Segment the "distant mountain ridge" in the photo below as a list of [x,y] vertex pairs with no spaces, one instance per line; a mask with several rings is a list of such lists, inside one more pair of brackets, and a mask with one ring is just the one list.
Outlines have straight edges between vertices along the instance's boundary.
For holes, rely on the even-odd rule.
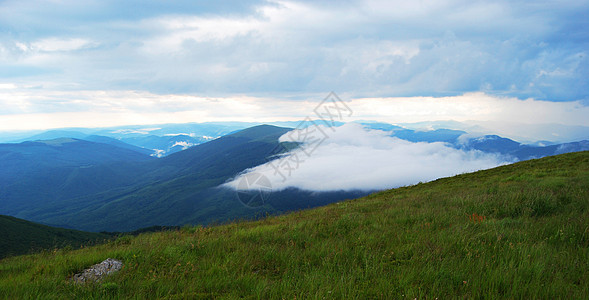
[[[7,211],[19,217],[65,227],[71,227],[95,231],[127,231],[154,225],[181,225],[185,223],[224,220],[236,217],[247,217],[258,212],[267,211],[268,207],[256,209],[247,208],[238,202],[233,191],[215,188],[245,169],[256,166],[266,161],[266,157],[278,144],[278,137],[292,129],[272,126],[257,126],[232,135],[228,135],[212,141],[160,159],[153,159],[138,163],[103,164],[70,171],[67,175],[54,177],[50,185],[42,184],[47,179],[41,177],[27,178],[28,184],[10,186],[3,190],[2,203],[7,204],[1,207],[3,212]],[[26,189],[33,184],[40,187],[36,190]],[[30,203],[31,199],[42,200]],[[29,200],[29,204],[23,205],[25,200]]]
[[31,172],[40,168],[49,168],[87,166],[109,162],[133,162],[150,160],[149,155],[143,154],[138,150],[100,142],[94,142],[67,137],[48,140],[23,142],[18,144],[0,144],[0,179],[4,175],[14,174],[14,172],[21,173]]
[[58,138],[66,137],[92,141],[99,141],[112,144],[116,142],[104,140],[108,138],[130,145],[126,146],[119,143],[119,146],[125,147],[136,146],[134,150],[152,155],[157,157],[161,157],[184,150],[188,148],[211,140],[258,124],[254,123],[226,122],[216,123],[212,123],[163,124],[157,125],[138,125],[107,128],[99,128],[95,129],[85,128],[77,128],[50,130],[17,140],[15,142],[42,140],[48,140]]
[[441,142],[446,143],[455,148],[466,150],[477,150],[488,153],[497,153],[519,161],[559,154],[589,150],[589,140],[557,144],[552,144],[544,146],[538,145],[529,145],[520,143],[513,140],[496,135],[486,135],[469,137],[467,132],[459,130],[443,129],[438,129],[426,131],[413,130],[385,123],[360,123],[368,128],[390,132],[390,135],[398,138],[412,142]]
[[[241,130],[160,158],[151,157],[141,148],[126,144],[122,140],[96,135],[85,135],[93,142],[74,138],[63,138],[14,144],[0,144],[0,182],[0,213],[57,226],[92,231],[129,231],[154,225],[179,226],[186,224],[221,222],[238,218],[253,218],[269,213],[277,213],[327,204],[332,202],[367,195],[368,191],[337,192],[319,193],[290,189],[272,193],[270,198],[259,207],[243,206],[234,190],[218,187],[246,169],[265,163],[279,146],[278,138],[293,128],[260,125]],[[526,145],[497,136],[468,137],[464,131],[441,129],[429,131],[417,131],[383,123],[370,123],[367,127],[390,132],[390,135],[416,142],[442,142],[459,149],[484,151],[512,157],[518,160],[589,149],[588,141],[539,147]],[[150,136],[141,131],[130,136]],[[70,133],[64,131],[45,135]]]
[[147,155],[153,156],[153,150],[142,147],[136,146],[122,141],[114,138],[104,136],[96,135],[88,135],[90,136],[85,136],[80,139],[92,142],[107,144],[118,147],[130,150]]
[[25,142],[17,144],[0,144],[0,213],[15,215],[22,209],[33,207],[47,203],[68,195],[81,195],[101,190],[106,186],[116,185],[118,176],[109,176],[105,174],[115,170],[130,169],[143,163],[155,159],[147,155],[131,150],[107,144],[68,138],[55,139],[43,141]]
[[161,136],[150,134],[142,134],[138,135],[134,134],[126,135],[128,134],[121,134],[105,133],[111,136],[93,134],[89,135],[75,131],[51,130],[31,137],[26,139],[31,141],[48,140],[59,138],[70,138],[108,144],[131,150],[156,157],[160,157],[175,153],[210,140],[214,138],[205,136],[200,137],[192,136],[188,134],[172,134]]
[[[35,135],[23,140],[44,140],[65,137],[101,142],[115,145],[117,139],[119,146],[145,153],[158,157],[163,157],[211,140],[249,127],[256,126],[256,123],[224,122],[217,123],[201,123],[125,126],[121,127],[96,129],[76,128],[61,130],[51,130]],[[413,142],[443,142],[464,150],[478,150],[509,155],[518,160],[522,160],[562,153],[552,148],[542,148],[544,147],[564,144],[547,141],[538,141],[532,144],[524,144],[496,135],[487,135],[467,137],[470,132],[451,128],[465,128],[465,125],[457,122],[442,122],[428,130],[416,130],[386,123],[361,121],[360,124],[369,128],[390,132],[393,136]],[[582,145],[569,142],[567,147],[572,147],[573,151],[581,151],[586,149]],[[295,121],[289,122],[275,122],[290,127],[298,127],[303,123]],[[318,125],[325,125],[325,123],[319,120],[312,121]],[[339,126],[344,123],[336,122],[335,126]],[[106,142],[107,137],[114,139]]]
[[576,152],[589,150],[589,141],[586,140],[582,141],[544,146],[527,145],[516,142],[512,140],[494,135],[487,135],[482,137],[472,138],[463,142],[459,142],[453,146],[460,149],[471,150],[477,150],[489,153],[496,153],[504,155],[508,157],[514,158],[520,161],[538,158],[572,152]]

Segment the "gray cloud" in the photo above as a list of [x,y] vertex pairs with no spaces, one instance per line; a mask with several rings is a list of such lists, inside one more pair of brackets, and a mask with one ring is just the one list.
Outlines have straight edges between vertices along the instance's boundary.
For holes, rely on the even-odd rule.
[[[588,99],[589,73],[587,19],[589,1],[548,1],[536,2],[518,1],[438,1],[429,3],[406,1],[367,1],[330,2],[236,1],[208,2],[178,1],[164,5],[158,1],[2,1],[0,9],[0,69],[9,71],[0,72],[1,82],[41,85],[47,89],[144,90],[159,93],[198,93],[211,95],[320,93],[330,90],[355,96],[393,96],[455,95],[473,91],[555,101]],[[89,41],[84,47],[73,47],[72,41]],[[44,43],[45,47],[34,47]]]

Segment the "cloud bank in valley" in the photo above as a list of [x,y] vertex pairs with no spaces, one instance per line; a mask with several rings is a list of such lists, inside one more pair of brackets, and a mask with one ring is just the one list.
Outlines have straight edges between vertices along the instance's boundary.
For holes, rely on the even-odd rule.
[[[303,149],[297,149],[281,159],[285,161],[290,160],[290,174],[281,167],[281,172],[286,178],[279,176],[270,164],[261,165],[248,170],[225,185],[236,189],[242,177],[252,173],[262,174],[269,179],[274,191],[282,190],[291,187],[315,191],[362,190],[379,190],[414,184],[467,172],[491,168],[508,162],[499,156],[475,151],[465,151],[452,148],[442,143],[413,143],[389,136],[387,132],[367,129],[358,124],[349,123],[335,129],[322,128],[328,137],[308,155]],[[297,141],[290,138],[300,136],[291,132],[282,136],[280,141]],[[280,161],[273,161],[276,167]]]

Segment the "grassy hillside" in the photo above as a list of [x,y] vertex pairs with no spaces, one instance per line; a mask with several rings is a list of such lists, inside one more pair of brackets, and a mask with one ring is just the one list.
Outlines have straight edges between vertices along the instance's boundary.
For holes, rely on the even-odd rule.
[[42,249],[50,249],[56,247],[63,247],[67,246],[76,247],[96,241],[101,241],[110,237],[104,234],[87,232],[51,227],[8,216],[0,215],[0,259],[7,256],[23,254]]
[[[366,299],[483,297],[488,298],[589,298],[589,151],[534,160],[379,193],[367,197],[253,222],[239,222],[221,226],[184,228],[179,231],[145,234],[134,237],[122,237],[110,243],[94,247],[10,258],[0,262],[0,297],[11,298],[171,298],[327,298]],[[71,284],[68,280],[75,272],[110,257],[121,259],[125,264],[123,270],[100,283],[81,286]]]

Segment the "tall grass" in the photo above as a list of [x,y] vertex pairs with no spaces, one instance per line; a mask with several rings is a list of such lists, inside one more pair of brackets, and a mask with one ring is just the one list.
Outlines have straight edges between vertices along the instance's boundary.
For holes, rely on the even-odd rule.
[[[378,193],[364,198],[342,202],[319,208],[251,222],[239,222],[211,227],[185,227],[177,231],[142,234],[136,237],[125,236],[106,244],[87,248],[49,251],[39,254],[11,258],[0,261],[0,298],[80,299],[153,298],[172,299],[217,298],[336,298],[359,299],[424,298],[589,298],[589,151],[535,160]],[[120,259],[126,264],[122,271],[96,284],[76,285],[69,281],[73,274],[108,257]]]

